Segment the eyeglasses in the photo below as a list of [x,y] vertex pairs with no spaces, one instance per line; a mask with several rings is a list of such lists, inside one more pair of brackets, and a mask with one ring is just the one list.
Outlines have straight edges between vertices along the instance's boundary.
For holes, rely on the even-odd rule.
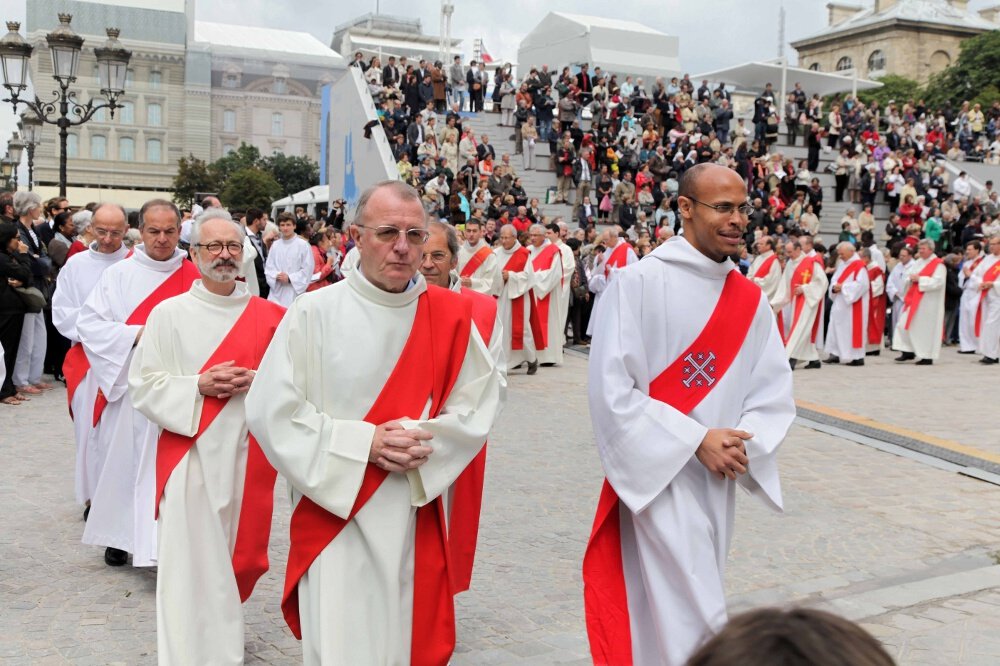
[[125,231],[118,231],[105,229],[96,227],[91,227],[96,235],[101,238],[111,237],[112,238],[120,238],[125,235]]
[[436,251],[429,253],[424,253],[422,256],[422,260],[426,260],[429,257],[433,263],[441,264],[448,261],[452,258],[450,254],[442,251]]
[[215,241],[205,244],[194,244],[195,247],[204,248],[211,256],[219,256],[224,249],[228,250],[230,255],[235,256],[243,253],[243,244],[235,241],[224,243],[219,241]]
[[686,198],[698,204],[711,208],[724,215],[731,216],[734,212],[738,211],[741,217],[747,218],[756,211],[756,207],[748,202],[741,204],[724,203],[718,204],[711,204],[700,201],[687,195]]
[[429,237],[429,230],[417,228],[412,228],[404,230],[394,226],[389,225],[385,225],[374,227],[362,225],[356,225],[361,228],[373,231],[376,239],[382,243],[395,243],[401,233],[405,233],[407,241],[412,245],[423,245]]

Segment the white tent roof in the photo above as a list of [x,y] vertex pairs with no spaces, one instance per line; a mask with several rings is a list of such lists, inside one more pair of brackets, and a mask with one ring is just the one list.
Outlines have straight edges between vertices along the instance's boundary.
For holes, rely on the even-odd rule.
[[[736,66],[690,76],[691,80],[697,83],[706,79],[713,83],[724,83],[733,85],[740,89],[763,90],[767,82],[771,83],[776,93],[780,93],[782,74],[782,64],[770,62],[748,62]],[[788,90],[792,90],[795,82],[801,83],[804,91],[809,95],[816,94],[823,96],[852,90],[855,84],[852,76],[811,70],[788,66],[787,71],[787,79]],[[880,88],[883,84],[876,81],[858,78],[856,83],[858,91]]]
[[332,67],[342,67],[347,64],[341,55],[321,42],[309,33],[258,27],[226,24],[202,21],[195,21],[195,41],[210,44],[215,52],[222,54],[301,62]]
[[273,202],[271,207],[283,207],[295,205],[306,205],[314,203],[326,203],[329,199],[329,187],[326,185],[317,185]]
[[547,64],[556,72],[567,63],[589,63],[592,69],[598,65],[606,72],[619,74],[619,81],[627,74],[652,78],[658,76],[671,76],[679,74],[678,38],[663,33],[636,22],[558,12],[550,12],[521,42],[518,54],[519,71],[525,72],[532,67]]

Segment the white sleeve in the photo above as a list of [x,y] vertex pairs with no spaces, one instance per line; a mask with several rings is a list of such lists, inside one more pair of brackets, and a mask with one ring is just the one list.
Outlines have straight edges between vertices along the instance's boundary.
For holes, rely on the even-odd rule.
[[303,240],[296,252],[297,263],[298,269],[294,272],[288,274],[290,284],[293,289],[295,294],[299,295],[305,292],[312,278],[315,264],[310,244]]
[[553,257],[552,265],[549,269],[542,271],[535,271],[534,292],[537,298],[543,298],[560,286],[562,275],[562,264],[558,257]]
[[114,303],[118,296],[113,274],[105,272],[81,309],[77,322],[77,330],[91,366],[91,371],[96,379],[99,387],[109,402],[114,402],[123,396],[127,388],[127,371],[132,355],[133,346],[142,326],[126,324],[115,319]]
[[277,275],[281,272],[277,265],[277,258],[280,253],[280,251],[272,244],[271,252],[269,253],[265,262],[265,275],[266,281],[270,289],[274,289],[277,284]]
[[79,342],[79,334],[77,330],[77,321],[81,310],[75,277],[71,264],[67,263],[59,273],[57,277],[56,287],[52,297],[52,318],[53,324],[59,333],[72,342]]
[[921,292],[939,291],[945,289],[946,274],[947,270],[943,263],[935,269],[931,276],[920,276],[917,286]]
[[857,273],[855,277],[846,281],[842,286],[841,296],[844,296],[847,302],[852,303],[856,302],[869,292],[869,282],[867,273],[864,269]]

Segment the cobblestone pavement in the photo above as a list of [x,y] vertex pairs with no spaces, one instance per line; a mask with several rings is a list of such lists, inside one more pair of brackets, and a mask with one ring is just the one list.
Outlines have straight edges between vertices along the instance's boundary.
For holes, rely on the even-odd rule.
[[[727,578],[733,610],[773,604],[802,603],[828,608],[861,622],[888,646],[901,664],[1000,664],[1000,488],[795,425],[781,454],[786,512],[779,516],[741,495]],[[459,597],[456,664],[589,664],[582,614],[580,564],[601,480],[587,414],[585,359],[569,354],[562,368],[542,368],[534,378],[513,372],[509,404],[491,438],[479,553],[471,590]],[[72,492],[74,448],[62,389],[18,407],[0,409],[0,629],[0,664],[146,664],[155,662],[154,571],[105,567],[100,550],[79,544],[83,523]],[[935,434],[975,446],[984,437],[1000,448],[990,429],[997,427],[963,390],[981,370],[960,356],[931,368],[895,367],[884,357],[862,369],[836,367],[796,374],[798,397],[915,429],[937,428]],[[272,542],[272,567],[246,607],[248,663],[295,664],[301,660],[300,647],[285,628],[277,606],[287,553],[288,503],[280,480]]]

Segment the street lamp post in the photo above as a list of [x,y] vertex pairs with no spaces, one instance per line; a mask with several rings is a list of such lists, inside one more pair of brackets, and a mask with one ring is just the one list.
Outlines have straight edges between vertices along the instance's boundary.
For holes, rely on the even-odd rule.
[[18,181],[17,169],[20,164],[25,144],[19,137],[19,133],[15,131],[12,136],[7,145],[8,151],[8,155],[14,165],[13,175],[13,189],[17,191]]
[[76,92],[68,89],[75,80],[84,39],[70,29],[71,14],[59,13],[60,26],[45,36],[52,56],[53,78],[58,82],[60,91],[53,91],[53,100],[44,102],[36,96],[33,102],[19,97],[27,88],[28,63],[34,48],[19,35],[20,23],[7,22],[9,32],[0,42],[0,68],[3,74],[3,84],[11,96],[2,101],[12,103],[16,113],[18,104],[24,104],[40,121],[58,126],[60,142],[60,162],[59,181],[60,197],[66,197],[67,171],[67,151],[68,129],[88,122],[99,109],[107,108],[112,119],[115,109],[123,106],[116,102],[124,92],[127,67],[132,54],[117,40],[120,32],[117,28],[107,28],[108,40],[100,47],[94,48],[101,85],[100,93],[107,98],[106,102],[95,103],[94,98],[82,104],[76,99]]
[[43,121],[33,114],[26,111],[21,114],[18,126],[27,151],[28,181],[28,190],[32,192],[33,186],[33,177],[34,155],[35,146],[41,142],[41,133],[43,125]]
[[11,180],[11,177],[15,168],[13,161],[9,156],[4,156],[0,161],[0,179],[2,177],[3,187],[7,188]]

